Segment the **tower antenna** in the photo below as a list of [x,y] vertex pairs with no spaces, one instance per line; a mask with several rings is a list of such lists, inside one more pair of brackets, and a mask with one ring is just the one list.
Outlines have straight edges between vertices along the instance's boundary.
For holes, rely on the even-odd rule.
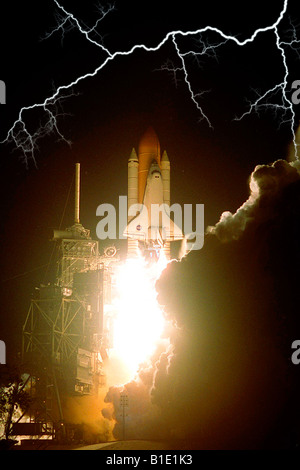
[[80,224],[80,163],[76,163],[75,185],[75,221],[74,219],[75,224]]

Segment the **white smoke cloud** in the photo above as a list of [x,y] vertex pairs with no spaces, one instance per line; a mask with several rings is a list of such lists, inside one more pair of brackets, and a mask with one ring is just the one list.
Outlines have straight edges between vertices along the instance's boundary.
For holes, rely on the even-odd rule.
[[268,165],[257,165],[251,175],[249,181],[250,195],[246,202],[233,214],[228,211],[223,212],[218,223],[214,226],[208,226],[206,233],[215,235],[223,242],[227,242],[239,239],[246,228],[251,222],[259,223],[270,218],[274,209],[274,203],[281,194],[284,188],[300,179],[300,162],[297,161],[289,163],[284,160],[278,160],[273,163]]

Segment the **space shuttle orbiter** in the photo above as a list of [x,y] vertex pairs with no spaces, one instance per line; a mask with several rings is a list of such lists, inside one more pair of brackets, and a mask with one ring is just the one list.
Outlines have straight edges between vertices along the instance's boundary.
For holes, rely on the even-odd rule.
[[[160,153],[160,145],[156,134],[152,128],[149,128],[141,139],[139,146],[138,158],[134,148],[128,162],[128,224],[123,234],[128,240],[128,256],[134,256],[137,252],[139,247],[144,252],[156,252],[157,256],[162,248],[167,258],[170,258],[170,242],[176,240],[182,240],[184,236],[181,229],[171,220],[169,208],[170,204],[170,164],[166,151],[161,158]],[[137,204],[140,204],[139,213],[135,216],[131,214],[130,208],[137,208]]]

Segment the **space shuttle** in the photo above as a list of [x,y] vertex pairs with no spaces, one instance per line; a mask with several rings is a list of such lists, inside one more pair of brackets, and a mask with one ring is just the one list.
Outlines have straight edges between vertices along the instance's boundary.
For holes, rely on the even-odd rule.
[[139,250],[146,257],[157,259],[162,249],[167,259],[170,259],[170,242],[185,239],[180,227],[178,227],[170,217],[170,162],[165,150],[161,158],[159,140],[154,130],[150,127],[142,137],[140,141],[137,155],[134,148],[128,162],[128,215],[127,226],[123,234],[128,240],[128,246],[127,253],[128,257],[136,257]]

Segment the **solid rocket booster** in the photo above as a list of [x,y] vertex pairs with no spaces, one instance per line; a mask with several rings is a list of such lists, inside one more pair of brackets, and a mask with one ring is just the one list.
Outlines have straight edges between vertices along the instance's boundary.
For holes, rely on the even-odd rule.
[[[163,197],[164,203],[170,206],[170,162],[166,151],[164,151],[161,161],[161,172],[163,183]],[[167,259],[170,259],[170,242],[166,240],[164,247],[164,251]]]
[[[127,202],[128,206],[128,210],[133,205],[138,203],[138,174],[139,162],[136,153],[134,147],[128,161],[128,198]],[[132,238],[128,238],[127,254],[131,256],[137,256],[138,250],[138,241]],[[128,215],[127,223],[129,224],[131,220],[135,217]]]
[[[150,127],[141,138],[138,150],[138,157],[136,154],[135,149],[133,149],[128,162],[128,211],[133,204],[145,204],[149,212],[151,204],[165,204],[170,206],[170,162],[165,150],[161,159],[159,140],[154,130]],[[141,221],[143,226],[147,225],[145,238],[144,242],[148,244],[158,242],[154,238],[150,240],[150,225],[148,234],[148,223],[141,212],[138,216],[132,215],[128,215],[128,225],[124,233],[128,238],[128,256],[136,256],[138,252],[139,240],[142,240],[141,233],[137,233],[141,228]],[[183,238],[181,230],[164,214],[164,221],[168,220],[172,228],[172,238],[169,231],[169,235],[161,239],[162,226],[156,236],[161,240],[165,254],[168,260],[170,257],[170,240],[179,239]]]

